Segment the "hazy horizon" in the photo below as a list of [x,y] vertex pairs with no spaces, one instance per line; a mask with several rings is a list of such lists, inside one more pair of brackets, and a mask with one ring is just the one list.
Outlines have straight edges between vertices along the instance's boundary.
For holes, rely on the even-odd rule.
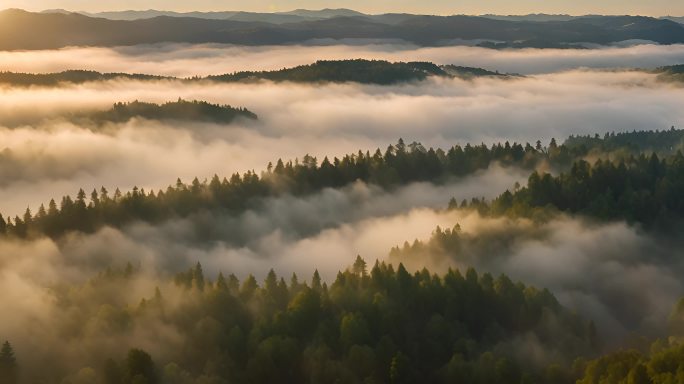
[[92,2],[83,0],[7,0],[0,3],[1,8],[19,8],[34,12],[55,9],[61,9],[78,12],[95,12],[155,10],[179,12],[245,11],[250,12],[284,12],[300,9],[312,10],[345,8],[369,14],[402,13],[448,15],[457,14],[482,15],[488,14],[503,15],[553,14],[574,15],[585,15],[590,14],[613,15],[673,16],[684,15],[684,3],[670,0],[657,0],[645,3],[636,0],[593,2],[584,0],[576,1],[557,1],[552,3],[536,0],[529,0],[513,3],[502,0],[492,0],[485,3],[473,0],[462,1],[457,5],[441,0],[428,0],[418,4],[408,1],[397,1],[381,0],[370,3],[351,0],[322,1],[318,0],[288,0],[275,2],[258,0],[246,4],[238,1],[199,0],[191,3],[175,0],[162,0],[138,1],[133,0]]

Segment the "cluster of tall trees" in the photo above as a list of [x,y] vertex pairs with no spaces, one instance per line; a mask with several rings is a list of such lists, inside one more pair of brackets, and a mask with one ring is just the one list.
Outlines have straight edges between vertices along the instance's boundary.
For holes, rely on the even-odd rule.
[[9,341],[5,341],[0,349],[0,384],[16,384],[18,381],[18,368],[15,354],[13,349]]
[[631,132],[607,133],[602,137],[598,135],[590,136],[571,136],[564,142],[564,146],[577,150],[581,152],[586,152],[611,153],[613,158],[619,158],[625,155],[636,154],[643,152],[655,152],[659,155],[671,155],[680,150],[684,150],[684,136],[683,131],[672,127],[668,130],[656,131],[635,131]]
[[630,156],[617,162],[598,160],[593,164],[583,160],[574,163],[569,172],[554,176],[534,172],[529,178],[527,186],[514,193],[506,192],[494,201],[491,208],[496,213],[511,213],[517,215],[527,215],[531,209],[550,206],[562,211],[583,214],[602,219],[623,219],[648,225],[657,224],[670,224],[674,221],[680,221],[684,215],[684,156],[681,151],[676,154],[662,159],[657,154]]
[[258,205],[263,198],[285,194],[302,195],[316,192],[326,188],[342,187],[358,180],[388,188],[419,181],[442,182],[452,177],[462,177],[487,168],[494,162],[531,168],[548,157],[544,150],[518,144],[494,145],[490,148],[484,145],[460,147],[456,146],[445,152],[440,149],[426,149],[418,143],[406,145],[401,139],[398,144],[391,146],[383,153],[378,149],[374,154],[360,152],[331,160],[326,157],[319,163],[317,158],[307,155],[301,160],[285,162],[278,160],[275,165],[269,164],[266,171],[259,175],[252,171],[221,179],[216,175],[209,181],[200,182],[196,177],[189,185],[177,180],[176,184],[158,192],[136,188],[124,194],[117,190],[112,193],[106,189],[94,190],[89,194],[80,189],[75,198],[64,196],[59,203],[53,200],[34,211],[27,209],[23,217],[0,218],[0,232],[21,237],[36,235],[58,236],[69,231],[92,232],[105,225],[117,227],[135,220],[153,222],[176,217],[186,217],[192,214],[204,211],[235,214]]
[[72,116],[76,119],[85,119],[100,124],[110,122],[125,122],[133,118],[142,118],[154,120],[180,120],[210,122],[227,124],[239,117],[249,119],[256,119],[257,115],[245,108],[214,104],[203,101],[187,101],[179,98],[177,101],[158,104],[138,101],[117,103],[109,110]]
[[[568,173],[555,177],[533,173],[527,187],[515,193],[507,192],[495,201],[492,208],[496,212],[524,213],[532,207],[541,207],[551,204],[562,210],[585,213],[608,218],[619,217],[648,222],[667,210],[681,211],[679,194],[681,184],[677,175],[681,166],[681,153],[661,161],[657,155],[634,155],[632,151],[638,141],[650,141],[657,153],[666,153],[672,149],[663,137],[684,137],[684,130],[637,132],[620,136],[620,145],[603,143],[615,141],[616,134],[573,145],[558,145],[554,139],[546,148],[538,141],[535,145],[514,143],[455,146],[447,150],[427,148],[418,143],[407,144],[402,140],[382,151],[359,153],[320,161],[315,157],[307,155],[300,160],[271,163],[261,175],[251,171],[221,179],[217,175],[201,182],[196,178],[188,185],[179,180],[165,190],[147,191],[136,187],[124,194],[117,189],[113,194],[105,188],[87,193],[81,189],[74,198],[65,195],[58,204],[55,199],[33,211],[27,208],[25,215],[12,218],[0,216],[0,234],[22,237],[37,235],[59,236],[70,231],[92,232],[104,226],[118,227],[137,220],[153,222],[205,212],[235,214],[260,205],[264,198],[286,194],[299,196],[317,192],[325,188],[339,188],[359,180],[389,189],[415,182],[442,183],[450,179],[470,175],[495,163],[505,166],[533,169],[544,162],[558,169],[571,169]],[[619,162],[602,160],[593,165],[580,159],[605,147],[622,148],[609,153],[622,152]]]
[[576,384],[674,384],[684,382],[684,345],[679,342],[667,342],[662,340],[654,343],[648,354],[634,349],[615,352],[591,361],[586,364],[582,377],[578,380]]
[[[410,274],[401,264],[397,268],[378,262],[370,269],[359,256],[353,266],[339,273],[330,286],[322,281],[317,271],[309,281],[300,281],[294,273],[287,281],[271,270],[260,285],[251,274],[241,282],[235,275],[220,275],[214,281],[205,276],[200,264],[174,278],[176,289],[162,288],[136,306],[109,300],[112,286],[124,287],[140,273],[134,268],[105,272],[82,288],[70,287],[59,290],[58,300],[67,312],[78,307],[79,317],[70,317],[62,342],[69,344],[72,338],[104,337],[91,333],[100,327],[110,339],[122,338],[147,323],[181,336],[183,341],[161,358],[136,349],[121,360],[119,356],[101,357],[104,361],[85,361],[86,366],[73,368],[83,374],[93,371],[97,379],[105,384],[156,383],[418,383],[571,383],[574,377],[571,364],[575,357],[595,353],[596,336],[592,325],[562,307],[550,292],[514,282],[505,276],[496,277],[469,269],[464,275],[454,269],[440,276],[424,270]],[[546,349],[545,359],[530,359],[522,339],[535,341],[535,348]],[[105,292],[97,302],[82,302],[82,296],[96,297],[100,291]],[[79,319],[85,322],[76,328],[72,324]],[[55,331],[60,333],[60,324],[54,324]]]

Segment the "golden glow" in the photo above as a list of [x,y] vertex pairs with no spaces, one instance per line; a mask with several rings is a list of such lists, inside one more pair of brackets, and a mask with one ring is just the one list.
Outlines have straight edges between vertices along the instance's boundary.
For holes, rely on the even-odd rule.
[[332,0],[328,1],[316,0],[254,0],[247,2],[240,0],[197,0],[192,2],[181,0],[102,0],[97,2],[89,0],[0,0],[0,8],[15,7],[35,11],[58,8],[63,9],[97,12],[97,11],[133,9],[137,10],[156,9],[183,11],[237,10],[263,12],[290,10],[300,8],[312,9],[333,8],[349,8],[369,13],[403,12],[433,14],[527,14],[531,13],[594,14],[636,14],[656,16],[671,15],[684,15],[684,2],[680,0],[603,0],[599,1],[591,0],[462,0],[458,1],[450,0]]

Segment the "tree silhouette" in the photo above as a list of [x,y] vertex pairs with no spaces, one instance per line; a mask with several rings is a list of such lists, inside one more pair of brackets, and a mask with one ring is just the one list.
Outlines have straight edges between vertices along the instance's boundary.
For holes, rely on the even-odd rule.
[[16,384],[18,380],[18,370],[16,358],[12,347],[9,341],[5,341],[0,350],[0,384]]

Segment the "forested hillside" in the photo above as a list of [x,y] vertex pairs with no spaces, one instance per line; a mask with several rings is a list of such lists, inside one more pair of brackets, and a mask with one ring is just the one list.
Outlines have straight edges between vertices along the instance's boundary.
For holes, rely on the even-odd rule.
[[[24,363],[32,358],[17,353],[12,368],[24,371],[25,376],[37,381],[48,380],[61,370],[73,373],[64,382],[96,381],[108,384],[151,383],[280,383],[285,382],[338,383],[414,383],[420,381],[447,384],[461,379],[471,383],[537,383],[560,384],[573,382],[572,361],[579,356],[593,355],[598,342],[592,325],[561,307],[550,292],[510,281],[506,276],[495,277],[469,269],[464,275],[453,269],[441,277],[424,270],[411,275],[401,264],[395,268],[380,262],[369,268],[359,256],[356,262],[328,285],[315,273],[310,281],[299,280],[295,274],[286,280],[271,271],[260,285],[251,274],[241,282],[235,275],[220,275],[213,280],[205,276],[200,265],[176,276],[174,283],[147,293],[137,305],[129,305],[110,289],[132,287],[140,272],[130,266],[122,270],[108,270],[81,287],[64,287],[56,290],[55,295],[63,311],[75,313],[68,322],[58,319],[51,325],[64,334],[61,343],[89,348],[87,340],[106,334],[127,340],[135,330],[157,328],[175,337],[159,340],[168,349],[156,355],[140,349],[132,349],[127,354],[118,346],[93,351],[75,368],[56,356],[49,370],[37,369]],[[545,353],[544,359],[531,359],[520,338],[531,340]],[[120,355],[106,353],[119,350]]]
[[[463,177],[488,168],[492,164],[532,170],[541,165],[570,171],[554,178],[549,174],[532,173],[528,187],[514,193],[506,192],[492,204],[494,212],[511,212],[523,214],[533,208],[553,205],[559,209],[606,218],[622,218],[649,223],[662,215],[679,217],[683,212],[680,171],[681,153],[673,156],[662,162],[656,153],[667,154],[673,151],[672,140],[684,135],[682,130],[639,132],[617,136],[609,135],[575,144],[576,139],[570,139],[569,144],[558,145],[554,139],[548,146],[513,143],[471,146],[455,146],[446,151],[425,148],[418,143],[405,144],[402,140],[382,151],[352,154],[330,160],[326,157],[321,161],[308,155],[299,160],[269,164],[261,175],[251,171],[222,178],[216,175],[209,180],[200,181],[197,177],[188,185],[179,180],[165,190],[152,191],[136,188],[125,193],[118,190],[112,192],[103,187],[88,194],[82,188],[74,198],[65,195],[58,203],[54,200],[33,210],[27,209],[23,217],[0,218],[0,233],[21,237],[47,236],[56,237],[71,231],[93,232],[104,226],[119,227],[135,221],[158,222],[171,218],[186,217],[203,212],[236,214],[259,205],[262,198],[287,194],[306,195],[327,188],[337,188],[359,181],[391,189],[414,182],[442,183],[450,179]],[[597,157],[602,155],[615,158],[615,154],[622,154],[619,161],[600,161],[594,166],[582,159],[587,156]],[[636,155],[645,142],[653,153]]]
[[527,186],[512,194],[508,191],[491,204],[494,212],[506,212],[518,215],[524,215],[532,209],[550,206],[562,211],[582,214],[602,219],[623,219],[649,225],[659,223],[661,227],[680,221],[684,215],[684,155],[680,153],[661,159],[654,153],[648,155],[630,156],[617,162],[598,160],[594,164],[581,160],[573,164],[570,171],[556,176],[534,172],[530,177]]
[[389,85],[409,82],[422,81],[432,76],[443,77],[457,77],[467,79],[482,77],[512,78],[517,76],[499,73],[477,68],[448,65],[441,66],[430,62],[392,62],[381,60],[352,59],[354,60],[323,60],[310,64],[270,71],[243,71],[220,75],[200,76],[184,79],[166,76],[158,76],[139,74],[113,73],[102,73],[93,71],[73,70],[56,73],[36,74],[26,73],[0,72],[0,85],[16,87],[39,86],[44,87],[112,80],[135,80],[139,81],[170,80],[182,81],[187,83],[207,81],[218,82],[252,82],[260,80],[266,80],[275,82],[322,83],[330,82],[335,83],[350,82],[366,84]]

